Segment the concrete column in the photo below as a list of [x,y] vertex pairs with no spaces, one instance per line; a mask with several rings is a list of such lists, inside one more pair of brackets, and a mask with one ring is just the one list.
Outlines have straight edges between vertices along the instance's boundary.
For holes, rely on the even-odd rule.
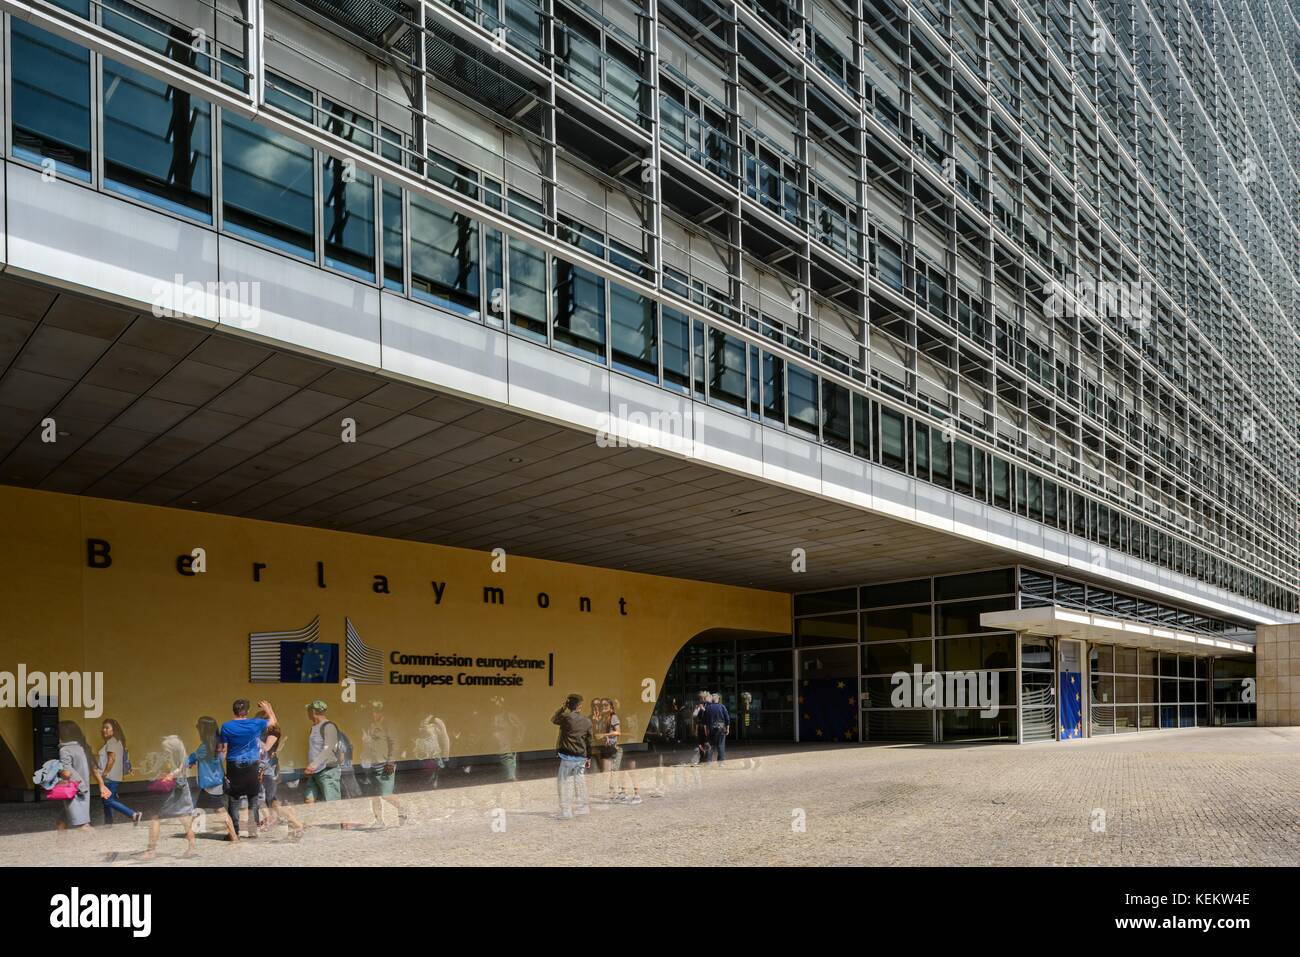
[[1286,625],[1258,626],[1256,632],[1256,670],[1257,722],[1258,726],[1300,726],[1300,623]]

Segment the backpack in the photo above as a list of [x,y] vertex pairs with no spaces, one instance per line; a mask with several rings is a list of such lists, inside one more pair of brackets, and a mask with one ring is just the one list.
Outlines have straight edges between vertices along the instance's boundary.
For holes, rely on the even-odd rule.
[[326,725],[334,725],[338,741],[335,751],[335,757],[340,768],[351,768],[353,752],[350,741],[334,721],[326,721],[321,724],[322,736]]
[[123,753],[123,776],[130,776],[133,772],[133,768],[129,757],[129,753],[124,746]]

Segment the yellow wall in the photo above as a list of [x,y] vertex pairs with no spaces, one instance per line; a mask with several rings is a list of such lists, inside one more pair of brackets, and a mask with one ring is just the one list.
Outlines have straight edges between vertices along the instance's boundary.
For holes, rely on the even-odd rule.
[[[629,740],[640,740],[653,704],[641,701],[642,679],[653,678],[657,690],[673,657],[690,638],[712,627],[781,634],[790,628],[789,595],[509,556],[506,573],[493,573],[488,553],[97,499],[0,486],[0,670],[103,671],[105,714],[121,721],[137,769],[166,733],[177,733],[192,749],[198,715],[227,719],[233,698],[270,699],[285,726],[287,767],[305,762],[306,703],[319,696],[358,747],[369,716],[368,701],[381,698],[399,746],[414,758],[412,744],[421,717],[441,716],[453,738],[452,755],[496,753],[494,697],[524,725],[519,751],[554,747],[551,716],[568,692],[620,698]],[[547,671],[525,671],[521,687],[359,685],[356,705],[341,700],[341,684],[249,684],[249,633],[298,629],[320,616],[320,640],[343,646],[346,615],[367,644],[385,652],[541,658],[555,652],[555,686],[547,686]],[[0,712],[0,737],[24,769],[31,763],[30,711],[4,707]],[[105,570],[86,567],[86,538],[108,539],[114,564]],[[176,557],[197,547],[207,550],[207,572],[190,578],[176,572]],[[67,708],[60,716],[77,720],[97,747],[99,722]],[[399,667],[401,671],[493,674],[495,669]],[[491,584],[505,589],[505,605],[485,605],[482,589]],[[387,575],[391,595],[373,591],[374,575]],[[441,604],[435,604],[432,580],[447,582]],[[316,562],[325,562],[326,589],[316,584]],[[266,562],[261,583],[253,583],[252,562]],[[583,594],[592,598],[592,612],[578,610]],[[537,594],[549,593],[550,608],[538,608]],[[619,597],[626,599],[627,616],[619,615]]]

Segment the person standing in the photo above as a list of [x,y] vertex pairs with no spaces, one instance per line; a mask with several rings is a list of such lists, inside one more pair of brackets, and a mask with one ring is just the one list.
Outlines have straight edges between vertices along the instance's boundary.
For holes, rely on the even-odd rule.
[[[605,699],[606,715],[605,723],[607,740],[612,740],[615,750],[612,767],[610,786],[612,790],[614,783],[614,777],[618,778],[617,794],[613,796],[612,800],[636,805],[642,803],[639,788],[635,759],[626,755],[622,746],[623,727],[618,713],[619,707],[619,699]],[[631,782],[631,794],[626,788]],[[624,768],[625,760],[628,766]]]
[[249,718],[250,701],[240,698],[232,703],[233,718],[222,725],[219,734],[220,748],[225,755],[226,767],[226,794],[229,815],[237,831],[239,826],[239,803],[241,798],[247,799],[249,810],[249,825],[247,837],[256,839],[259,814],[258,796],[261,789],[262,739],[269,726],[276,723],[274,712],[269,702],[260,700],[259,707],[268,717],[264,718]]
[[91,779],[89,749],[83,733],[75,722],[66,720],[58,723],[60,770],[58,774],[61,781],[70,781],[77,786],[77,794],[65,802],[63,808],[64,816],[55,824],[58,830],[76,829],[84,833],[90,833],[90,802],[89,783]]
[[707,728],[711,762],[715,761],[720,764],[725,759],[725,747],[730,728],[730,714],[722,703],[718,694],[713,694],[704,711],[705,724]]
[[698,765],[707,762],[709,757],[710,743],[706,713],[707,706],[711,703],[711,694],[707,691],[699,691],[697,697],[697,701],[692,713],[692,722],[695,730],[697,751],[694,764]]
[[600,719],[596,734],[602,772],[608,773],[608,789],[607,800],[610,802],[626,800],[626,795],[621,787],[616,797],[615,790],[615,780],[618,776],[622,761],[622,750],[619,743],[622,731],[620,719],[616,712],[613,699],[603,697],[600,701]]
[[440,771],[444,770],[450,757],[451,744],[449,734],[443,719],[429,713],[421,722],[418,736],[414,742],[416,756],[420,759],[422,768],[428,772],[423,785],[434,789],[438,788]]
[[405,819],[402,804],[395,796],[396,753],[394,740],[386,724],[382,701],[375,700],[371,705],[372,715],[370,727],[363,733],[362,766],[367,790],[372,794],[371,805],[376,825],[381,828],[385,827],[383,808],[385,802],[392,805],[397,813],[399,826]]
[[102,721],[101,732],[104,742],[98,754],[98,762],[94,772],[99,784],[103,808],[104,823],[111,826],[114,809],[131,820],[138,825],[144,815],[133,810],[118,799],[118,792],[126,770],[127,753],[125,736],[119,723],[113,718]]
[[560,808],[559,818],[566,819],[589,813],[589,808],[585,772],[590,766],[592,743],[592,721],[579,712],[583,698],[577,694],[570,694],[551,720],[559,729],[557,740],[557,752],[560,762],[557,780]]
[[338,800],[342,797],[341,745],[338,726],[327,718],[327,703],[318,698],[307,706],[307,713],[311,726],[308,742],[308,764],[302,771],[307,780],[305,798],[306,802]]

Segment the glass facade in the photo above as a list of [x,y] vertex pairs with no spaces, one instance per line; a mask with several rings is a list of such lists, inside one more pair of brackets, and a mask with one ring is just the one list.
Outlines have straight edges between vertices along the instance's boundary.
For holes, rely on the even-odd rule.
[[[1015,569],[1000,569],[969,574],[917,579],[795,595],[795,640],[799,661],[816,660],[819,666],[801,671],[800,741],[825,739],[828,726],[836,729],[838,740],[892,741],[1016,740],[1016,635],[984,628],[979,623],[980,612],[1015,608]],[[849,705],[851,721],[835,711],[835,688],[823,688],[808,679],[828,670],[836,685],[847,677],[857,680],[858,706]],[[943,688],[934,704],[910,700],[898,705],[897,692],[919,675]],[[966,676],[980,674],[991,707],[974,707],[976,695]],[[963,695],[955,699],[944,692],[953,687]],[[857,666],[851,675],[846,663]]]
[[[1293,326],[1300,285],[1286,251],[1296,248],[1294,153],[1270,116],[1289,113],[1285,36],[1264,6],[1050,1],[1037,5],[769,0],[691,5],[577,2],[504,0],[423,7],[430,30],[401,29],[407,7],[380,3],[365,24],[318,0],[305,6],[336,23],[340,40],[268,1],[262,110],[327,138],[328,154],[182,88],[194,76],[252,95],[247,20],[220,3],[199,24],[181,3],[63,3],[75,15],[93,18],[176,77],[170,85],[8,17],[9,158],[196,222],[667,388],[1282,611],[1300,611],[1299,351]],[[970,624],[969,608],[934,616],[928,639],[955,637]],[[440,85],[428,87],[400,64],[423,62]],[[504,40],[488,49],[468,38],[484,28]]]
[[[795,653],[799,661],[845,653],[857,642],[860,664],[861,741],[1053,740],[1058,738],[1253,722],[1254,706],[1245,690],[1255,675],[1253,659],[1191,654],[1001,631],[980,626],[981,613],[1056,604],[1205,635],[1253,641],[1247,629],[1239,624],[1141,600],[1084,582],[1019,567],[797,594],[794,599]],[[949,676],[973,676],[996,690],[995,707],[962,707],[947,698]],[[816,722],[827,714],[802,707],[811,696],[801,676],[800,741],[818,740]],[[899,676],[918,678],[933,673],[937,692],[933,701],[898,694],[911,684]],[[1077,707],[1062,709],[1062,698],[1077,694]],[[1066,733],[1065,716],[1070,716],[1077,733]]]
[[655,710],[662,727],[666,725],[664,718],[672,714],[675,720],[676,740],[685,743],[695,741],[690,718],[682,715],[683,708],[689,714],[701,690],[716,693],[733,717],[733,741],[791,741],[794,735],[793,655],[789,636],[773,638],[706,640],[689,643],[673,662],[665,678]]

